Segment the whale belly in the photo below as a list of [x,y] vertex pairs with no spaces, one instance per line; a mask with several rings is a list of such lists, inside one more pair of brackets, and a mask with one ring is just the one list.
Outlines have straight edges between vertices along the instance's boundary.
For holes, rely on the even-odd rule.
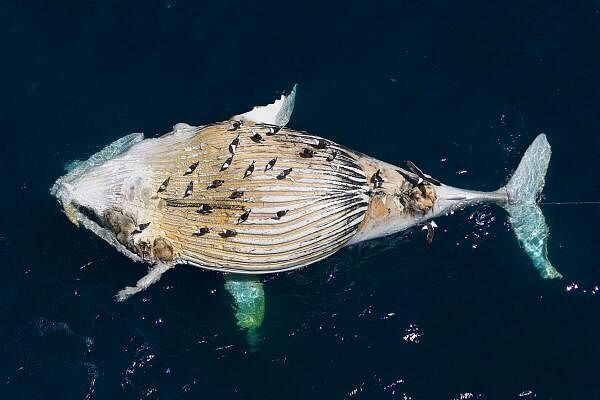
[[[176,261],[218,270],[253,273],[273,272],[301,267],[329,256],[349,241],[363,220],[368,207],[368,180],[358,160],[361,156],[330,141],[288,129],[246,122],[236,128],[228,122],[198,128],[188,127],[157,139],[148,139],[131,148],[117,163],[144,165],[144,176],[121,189],[122,205],[114,205],[104,213],[116,235],[133,230],[140,224],[150,224],[141,232],[124,236],[119,240],[133,252],[149,261]],[[128,227],[122,227],[123,213]]]

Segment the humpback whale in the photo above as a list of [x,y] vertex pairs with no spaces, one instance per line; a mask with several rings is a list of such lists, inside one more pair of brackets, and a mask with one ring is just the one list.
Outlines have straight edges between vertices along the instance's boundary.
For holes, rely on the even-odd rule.
[[[229,273],[255,275],[292,270],[309,265],[330,256],[345,246],[393,234],[415,226],[427,226],[433,239],[433,226],[427,221],[475,204],[491,202],[506,208],[515,235],[543,278],[561,277],[547,257],[548,226],[536,201],[543,187],[551,152],[546,136],[539,134],[529,147],[508,183],[495,191],[485,192],[453,187],[427,175],[412,162],[408,162],[408,170],[363,154],[330,140],[288,127],[297,89],[295,85],[291,92],[267,106],[260,106],[226,121],[197,126],[179,123],[171,131],[157,138],[146,138],[138,132],[119,139],[57,180],[51,190],[71,222],[90,230],[132,259],[150,264],[149,272],[133,287],[127,287],[116,296],[122,300],[156,282],[164,272],[181,263]],[[262,321],[262,316],[248,317],[248,304],[244,305],[244,284],[255,294],[263,294],[256,279],[235,280],[228,275],[238,311],[244,309],[245,321]],[[264,301],[254,299],[258,312],[264,312]]]

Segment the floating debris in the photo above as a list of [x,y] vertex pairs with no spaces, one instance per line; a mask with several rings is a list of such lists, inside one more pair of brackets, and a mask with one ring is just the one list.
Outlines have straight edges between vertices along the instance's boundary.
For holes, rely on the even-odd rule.
[[526,397],[533,398],[537,397],[535,393],[531,390],[524,390],[518,394],[518,397]]
[[410,324],[408,328],[406,329],[406,333],[403,337],[404,341],[418,344],[420,341],[420,339],[423,335],[417,325],[413,324]]
[[574,282],[569,284],[565,288],[567,292],[569,292],[573,290],[577,290],[579,287],[577,283]]

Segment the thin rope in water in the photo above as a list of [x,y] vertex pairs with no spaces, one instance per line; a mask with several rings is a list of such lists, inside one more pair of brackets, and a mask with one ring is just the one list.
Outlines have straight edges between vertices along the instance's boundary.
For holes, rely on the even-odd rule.
[[542,202],[539,204],[544,205],[599,205],[600,201],[569,201],[565,202]]

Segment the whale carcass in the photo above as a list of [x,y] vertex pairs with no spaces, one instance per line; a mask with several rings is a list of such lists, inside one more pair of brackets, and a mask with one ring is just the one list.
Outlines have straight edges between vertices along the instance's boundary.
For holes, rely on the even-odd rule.
[[129,257],[153,265],[151,272],[134,287],[121,292],[122,299],[159,279],[161,273],[177,264],[187,264],[230,273],[259,274],[290,270],[311,264],[331,255],[346,245],[395,233],[472,204],[492,201],[506,208],[516,235],[542,276],[551,278],[560,276],[547,259],[548,229],[535,199],[542,189],[550,155],[550,147],[544,135],[539,135],[530,146],[509,183],[494,192],[481,192],[450,187],[427,175],[412,163],[406,169],[373,158],[334,142],[287,126],[293,107],[296,90],[267,107],[259,107],[225,121],[202,126],[177,124],[172,131],[160,137],[144,139],[142,134],[133,134],[122,138],[57,180],[52,190],[71,220],[93,231]]

